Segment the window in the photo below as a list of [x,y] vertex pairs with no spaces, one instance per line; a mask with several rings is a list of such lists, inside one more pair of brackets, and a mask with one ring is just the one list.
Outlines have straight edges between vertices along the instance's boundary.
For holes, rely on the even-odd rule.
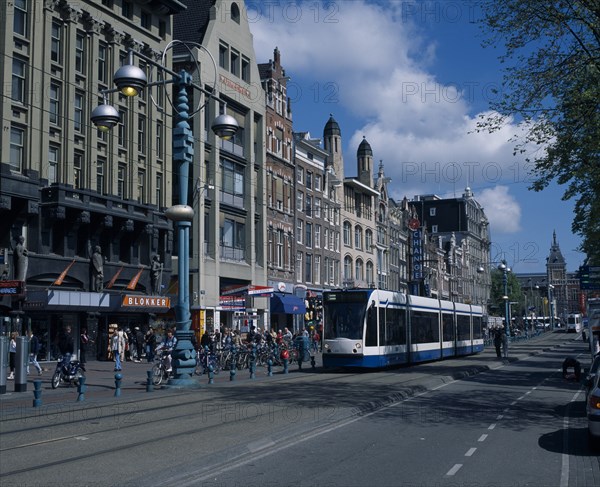
[[297,168],[297,182],[303,184],[304,178],[304,169],[302,168]]
[[13,23],[13,32],[22,36],[27,36],[28,23],[27,22],[27,0],[14,0]]
[[349,246],[351,246],[351,226],[349,222],[345,221],[343,225],[343,241],[344,245]]
[[85,124],[84,109],[84,94],[77,92],[74,99],[74,129],[76,132],[83,133]]
[[373,242],[373,234],[371,230],[367,229],[365,232],[365,249],[370,252],[372,252]]
[[166,34],[167,26],[165,21],[160,20],[159,23],[159,35],[163,40],[166,38]]
[[244,173],[245,168],[241,165],[228,160],[222,159],[221,162],[221,171],[222,175],[221,190],[222,201],[234,204],[242,205],[244,196],[244,184],[245,180]]
[[436,209],[437,208],[433,207],[429,209],[429,215],[432,216],[436,216]]
[[347,280],[351,280],[352,278],[352,259],[348,256],[347,255],[344,259],[344,279]]
[[51,82],[50,87],[49,117],[49,122],[56,125],[60,125],[61,100],[60,95],[61,88],[59,84],[55,82]]
[[306,186],[308,189],[312,189],[312,176],[313,176],[312,172],[308,171],[306,173]]
[[222,42],[220,42],[219,47],[219,66],[224,69],[228,70],[228,54],[229,48],[227,44]]
[[438,225],[432,225],[432,233],[438,233]]
[[234,75],[239,77],[240,75],[240,56],[239,52],[233,49],[232,48],[230,55],[230,72]]
[[24,157],[25,151],[25,130],[24,130],[15,126],[11,127],[10,150],[10,169],[16,171],[21,172],[23,168]]
[[51,28],[51,41],[50,45],[51,55],[51,61],[58,63],[62,63],[62,26],[58,21],[53,21]]
[[122,15],[123,17],[131,20],[133,16],[133,8],[132,4],[128,1],[124,0],[122,0]]
[[368,260],[366,267],[366,279],[369,286],[373,286],[375,285],[374,276],[374,267],[372,262]]
[[306,213],[308,217],[312,217],[312,203],[313,199],[312,196],[307,194],[306,197]]
[[58,173],[59,155],[60,149],[55,146],[50,146],[48,156],[48,184],[52,184],[58,182],[57,177],[58,179]]
[[314,258],[314,270],[313,275],[315,284],[319,284],[321,280],[321,256],[319,255],[315,255]]
[[245,225],[242,223],[232,219],[225,219],[220,230],[221,232],[220,239],[222,256],[227,259],[242,260],[245,254]]
[[312,282],[312,254],[306,254],[305,271],[305,282],[310,283]]
[[303,232],[303,222],[302,220],[298,220],[297,223],[297,228],[296,237],[297,243],[302,244]]
[[127,118],[127,110],[124,108],[119,108],[119,122],[117,126],[118,132],[118,145],[124,148],[127,142],[126,137],[126,131],[125,122]]
[[246,57],[242,55],[241,70],[241,76],[242,80],[248,83],[250,83],[250,60]]
[[83,33],[78,31],[76,35],[75,46],[75,70],[81,74],[85,74],[85,68],[86,58],[85,54],[86,42],[86,35]]
[[283,266],[284,258],[284,230],[278,229],[276,236],[276,252],[275,265],[280,268]]
[[12,64],[12,84],[11,97],[13,101],[21,103],[26,103],[26,64],[24,61],[14,58]]
[[96,192],[100,194],[105,194],[105,177],[106,159],[100,156],[97,161],[96,168]]
[[329,250],[329,230],[328,228],[324,228],[323,239],[323,248],[327,250],[328,248]]
[[312,223],[306,223],[305,245],[306,247],[311,248],[312,248]]
[[314,202],[314,206],[313,215],[315,218],[321,218],[321,199],[317,198],[315,198]]
[[163,159],[163,129],[164,131],[163,123],[157,121],[155,125],[156,125],[156,155],[158,159]]
[[355,227],[355,240],[354,244],[356,249],[362,249],[362,238],[363,234],[362,232],[362,228],[358,227]]
[[127,195],[127,168],[126,164],[119,163],[117,173],[117,196],[122,199],[126,199]]
[[100,41],[98,49],[98,74],[97,72],[98,81],[105,84],[108,82],[107,66],[108,46],[104,43]]
[[80,190],[83,186],[83,162],[84,158],[83,153],[75,151],[74,156],[73,162],[74,180],[74,187]]
[[156,204],[158,208],[162,208],[163,204],[162,197],[162,183],[163,179],[162,174],[158,173],[156,176],[156,192],[155,196],[156,200]]
[[322,188],[322,179],[321,175],[315,175],[314,178],[314,190],[316,191],[320,191]]
[[102,0],[102,5],[103,5],[109,8],[112,8],[112,4],[113,0]]
[[316,248],[320,248],[321,244],[321,225],[316,224],[315,226],[314,239],[314,247]]
[[302,192],[298,192],[297,195],[297,206],[296,210],[299,212],[302,212],[304,207],[304,195]]
[[137,200],[140,204],[145,202],[145,182],[146,174],[144,170],[138,170],[137,193]]
[[146,11],[142,11],[141,14],[141,24],[142,28],[149,30],[151,29],[152,19],[152,15]]
[[355,264],[355,279],[358,280],[363,280],[363,261],[359,259],[358,258]]
[[237,4],[232,2],[231,7],[231,19],[238,24],[240,24],[240,10]]
[[298,271],[296,273],[296,278],[297,282],[301,282],[302,280],[303,256],[302,252],[297,252],[296,261],[296,263]]
[[138,117],[138,151],[142,154],[146,154],[146,117],[140,114]]

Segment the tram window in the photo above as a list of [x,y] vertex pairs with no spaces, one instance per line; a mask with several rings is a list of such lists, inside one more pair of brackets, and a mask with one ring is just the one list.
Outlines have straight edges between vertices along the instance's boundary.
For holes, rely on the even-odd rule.
[[398,309],[391,309],[387,308],[385,316],[385,338],[384,345],[402,345],[406,343],[405,326],[405,314],[404,310]]
[[411,312],[411,343],[424,343],[439,342],[439,329],[438,314],[416,311]]
[[448,313],[442,313],[443,333],[443,341],[454,341],[454,324],[453,315]]
[[474,316],[473,319],[473,338],[476,339],[481,339],[482,337],[482,318],[479,316]]
[[457,340],[470,340],[470,320],[469,316],[465,315],[457,315]]
[[367,312],[365,343],[365,346],[377,346],[377,309],[374,303],[372,303]]

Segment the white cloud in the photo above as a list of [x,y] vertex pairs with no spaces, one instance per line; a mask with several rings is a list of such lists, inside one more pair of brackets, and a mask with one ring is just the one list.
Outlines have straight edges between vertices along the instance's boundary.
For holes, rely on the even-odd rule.
[[490,223],[490,229],[493,236],[497,233],[504,234],[516,233],[521,230],[520,221],[521,223],[521,208],[514,196],[509,193],[509,188],[505,186],[496,186],[496,187],[483,190],[482,192],[475,196],[478,202],[482,205]]

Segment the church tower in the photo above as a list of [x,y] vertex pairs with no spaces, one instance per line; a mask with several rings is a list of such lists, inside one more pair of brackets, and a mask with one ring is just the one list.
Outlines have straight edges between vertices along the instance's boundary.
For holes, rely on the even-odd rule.
[[546,265],[547,275],[547,284],[553,286],[548,294],[557,307],[554,310],[555,315],[560,316],[568,312],[567,295],[567,282],[566,263],[559,246],[556,235],[556,230],[553,233],[553,239]]
[[339,125],[330,113],[330,117],[324,128],[323,137],[324,149],[329,154],[327,164],[327,169],[332,168],[334,175],[342,182],[344,178],[344,167],[342,151],[341,132]]

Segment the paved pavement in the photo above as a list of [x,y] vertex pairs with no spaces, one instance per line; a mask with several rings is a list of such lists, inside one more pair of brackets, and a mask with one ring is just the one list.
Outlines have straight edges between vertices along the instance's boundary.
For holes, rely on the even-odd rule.
[[[43,364],[44,371],[42,376],[29,376],[26,392],[14,392],[14,381],[7,381],[7,394],[0,394],[0,418],[38,416],[48,410],[55,410],[60,405],[67,405],[71,408],[95,407],[99,404],[135,402],[137,410],[142,409],[149,398],[156,406],[156,400],[187,392],[175,387],[156,387],[147,392],[147,379],[151,364],[128,362],[123,365],[121,385],[117,397],[114,362],[91,361],[86,364],[86,389],[82,398],[76,386],[61,386],[53,391],[50,381],[54,368],[54,363]],[[493,347],[487,347],[482,353],[472,356],[394,369],[394,381],[401,383],[402,389],[393,396],[377,399],[377,403],[392,401],[398,398],[398,394],[404,396],[435,387],[442,383],[473,375],[495,367],[506,361],[515,361],[568,343],[577,339],[579,335],[554,332],[511,343],[508,360],[497,358]],[[252,384],[258,388],[281,382],[311,382],[340,377],[339,371],[322,368],[320,355],[316,355],[315,367],[305,362],[301,371],[296,364],[290,366],[288,375],[283,373],[282,367],[272,367],[273,376],[268,376],[267,367],[257,368],[256,377],[252,380],[248,370],[236,371],[235,380],[231,381],[229,371],[222,371],[214,376],[214,383],[210,385],[207,375],[195,376],[202,394],[210,398],[211,391],[215,392]],[[41,407],[33,407],[35,380],[41,380]],[[360,407],[375,407],[374,402]],[[583,360],[584,367],[589,365]]]

